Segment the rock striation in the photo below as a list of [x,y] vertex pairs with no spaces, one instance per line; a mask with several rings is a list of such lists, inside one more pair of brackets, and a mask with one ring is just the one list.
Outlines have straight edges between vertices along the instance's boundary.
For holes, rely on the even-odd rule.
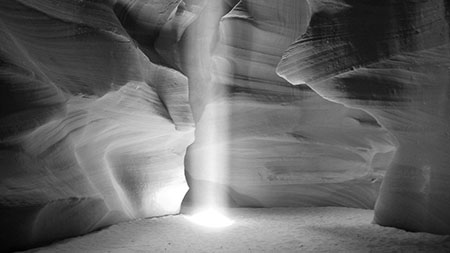
[[[350,109],[339,104],[327,101],[305,85],[293,86],[277,75],[276,68],[284,51],[295,39],[306,31],[310,17],[310,10],[306,1],[241,1],[218,22],[220,32],[212,56],[205,56],[214,59],[210,72],[211,80],[208,84],[217,90],[214,100],[205,102],[206,106],[197,124],[196,141],[189,149],[187,171],[194,182],[190,184],[193,194],[200,195],[206,191],[200,185],[207,189],[214,183],[228,194],[231,202],[240,206],[272,207],[277,206],[325,206],[330,205],[373,208],[382,178],[395,150],[395,142],[390,133],[366,112],[356,109]],[[224,174],[219,177],[207,172],[212,170],[210,163],[201,161],[211,149],[217,149],[227,153],[228,159]],[[217,123],[221,127],[215,141],[202,138],[201,134]]]
[[313,12],[307,32],[292,44],[286,51],[277,69],[278,73],[292,84],[306,83],[319,94],[329,100],[341,103],[349,107],[362,109],[375,117],[377,121],[395,136],[397,151],[383,182],[380,194],[376,204],[374,221],[380,225],[393,226],[409,230],[446,234],[450,234],[450,199],[448,179],[450,175],[450,141],[450,87],[450,44],[449,31],[450,11],[448,1],[319,1],[310,1]]
[[188,99],[188,79],[178,71],[152,63],[137,46],[117,18],[114,1],[35,1],[7,0],[0,3],[0,210],[0,251],[28,248],[57,239],[83,234],[120,221],[177,213],[187,188],[183,164],[186,148],[193,140],[193,121]]
[[197,204],[222,195],[231,204],[238,206],[271,207],[280,206],[339,206],[375,209],[375,222],[382,225],[443,234],[450,234],[449,154],[450,150],[450,88],[450,7],[446,0],[216,0],[42,0],[38,1],[4,0],[0,2],[0,221],[0,251],[25,249],[55,240],[83,234],[120,221],[178,213],[185,193],[190,188],[184,203],[191,201]]

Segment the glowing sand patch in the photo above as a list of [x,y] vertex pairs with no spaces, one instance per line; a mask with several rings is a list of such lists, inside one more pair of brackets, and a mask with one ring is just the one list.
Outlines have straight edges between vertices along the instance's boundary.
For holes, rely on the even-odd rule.
[[214,209],[209,209],[205,210],[190,216],[186,216],[186,218],[190,221],[194,223],[205,227],[216,228],[228,227],[234,223],[234,221],[228,218],[224,215],[218,211]]

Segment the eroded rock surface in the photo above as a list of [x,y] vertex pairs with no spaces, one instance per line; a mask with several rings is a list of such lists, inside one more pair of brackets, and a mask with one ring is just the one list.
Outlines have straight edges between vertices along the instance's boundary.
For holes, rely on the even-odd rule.
[[[227,188],[232,201],[240,206],[320,206],[331,205],[373,208],[382,177],[395,149],[392,137],[374,118],[362,110],[350,109],[324,99],[305,85],[294,86],[277,76],[275,69],[284,51],[295,39],[306,31],[310,17],[307,1],[242,1],[220,20],[220,36],[212,56],[211,85],[222,91],[215,94],[216,100],[208,102],[196,128],[196,141],[189,151],[190,156],[188,170],[191,177],[210,187],[206,182],[216,182],[219,188]],[[228,156],[226,171],[220,176],[209,173],[213,162],[205,162],[210,150],[220,150]],[[201,135],[214,125],[219,125],[219,131],[214,142]],[[198,194],[206,191],[199,189]]]
[[[183,163],[187,146],[194,141],[194,120],[196,142],[188,149],[186,174],[192,190],[190,196],[200,201],[211,190],[223,193],[237,206],[340,206],[373,208],[376,202],[375,220],[378,224],[434,233],[450,233],[450,199],[447,181],[449,161],[449,23],[450,17],[447,1],[265,0],[220,1],[186,0],[49,1],[3,0],[0,5],[0,232],[1,250],[26,248],[57,239],[86,233],[123,220],[177,213],[187,188]],[[377,198],[382,180],[381,195]]]
[[450,188],[448,182],[450,174],[450,119],[450,48],[449,29],[450,11],[448,1],[319,1],[311,1],[314,12],[307,32],[286,51],[278,68],[278,73],[293,84],[306,83],[325,98],[356,108],[360,108],[370,113],[396,137],[398,149],[384,180],[375,211],[375,222],[382,225],[392,226],[415,231],[423,231],[446,234],[450,233]]
[[0,114],[0,251],[30,247],[57,239],[86,233],[107,225],[130,219],[177,213],[187,188],[183,163],[186,146],[193,142],[193,123],[188,98],[187,78],[175,70],[153,64],[141,51],[125,30],[113,10],[115,6],[113,1],[15,1],[9,0],[0,2]]

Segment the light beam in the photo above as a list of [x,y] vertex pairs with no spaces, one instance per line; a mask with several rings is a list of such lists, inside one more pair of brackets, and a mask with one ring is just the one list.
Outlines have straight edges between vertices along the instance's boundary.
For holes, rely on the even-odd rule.
[[197,32],[190,43],[190,51],[199,55],[190,58],[194,61],[199,60],[193,69],[196,82],[191,83],[190,100],[200,99],[205,106],[200,108],[196,115],[200,115],[197,125],[196,141],[200,146],[195,156],[191,173],[195,179],[206,183],[207,187],[193,195],[194,203],[208,207],[188,217],[189,220],[197,224],[208,227],[223,227],[231,225],[233,222],[225,216],[223,212],[218,211],[220,206],[225,206],[226,194],[225,189],[228,182],[228,147],[229,111],[226,91],[226,87],[231,81],[230,64],[227,60],[228,56],[228,49],[222,45],[223,41],[224,28],[219,22],[226,11],[223,1],[207,1],[197,23],[198,27],[192,31]]

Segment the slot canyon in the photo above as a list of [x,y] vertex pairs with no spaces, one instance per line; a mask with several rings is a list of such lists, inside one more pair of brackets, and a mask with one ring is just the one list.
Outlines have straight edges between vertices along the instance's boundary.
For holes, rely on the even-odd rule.
[[[1,0],[0,10],[0,251],[64,252],[450,252],[450,2],[445,0]],[[235,223],[223,230],[199,231],[183,218],[206,206],[214,206],[225,211]],[[124,235],[141,243],[151,240],[146,246],[125,242]],[[91,248],[102,241],[111,247]],[[361,235],[372,242],[357,244]]]

